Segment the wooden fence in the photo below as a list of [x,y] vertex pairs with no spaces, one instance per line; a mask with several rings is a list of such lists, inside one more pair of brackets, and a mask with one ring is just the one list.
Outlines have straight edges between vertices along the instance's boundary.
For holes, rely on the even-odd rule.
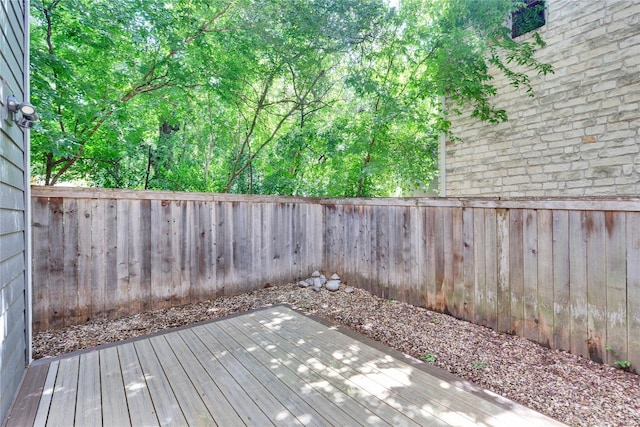
[[73,324],[101,316],[112,317],[261,288],[268,283],[282,283],[308,276],[315,269],[338,273],[350,283],[377,294],[433,309],[508,333],[518,334],[549,347],[566,350],[599,361],[630,360],[633,370],[640,366],[640,199],[520,200],[459,199],[321,199],[50,188],[33,188],[34,284],[34,330]]

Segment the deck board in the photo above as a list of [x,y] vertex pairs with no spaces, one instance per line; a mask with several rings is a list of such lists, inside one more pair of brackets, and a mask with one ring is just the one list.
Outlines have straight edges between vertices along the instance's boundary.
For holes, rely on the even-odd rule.
[[39,401],[34,422],[34,426],[38,426],[45,425],[47,420],[55,386],[55,382],[59,365],[59,361],[55,361],[50,364],[42,394],[40,401]]
[[184,350],[184,346],[179,340],[171,340],[174,344],[175,348],[172,347],[167,340],[167,335],[152,337],[150,341],[160,361],[162,368],[166,375],[171,377],[171,388],[189,426],[209,426],[212,417],[201,397],[196,390],[191,380],[184,370],[175,353],[179,354]]
[[[339,337],[332,333],[327,341],[313,338],[317,331],[319,337],[324,335],[324,331],[307,329],[304,324],[280,326],[273,321],[273,317],[263,317],[258,313],[254,316],[262,326],[270,329],[277,335],[294,344],[298,348],[291,351],[307,352],[310,361],[315,361],[314,366],[322,376],[325,372],[338,371],[345,385],[356,385],[353,390],[358,399],[367,399],[369,407],[375,408],[376,413],[393,425],[451,425],[438,415],[437,411],[422,407],[421,403],[429,400],[414,399],[408,395],[420,393],[413,389],[407,389],[397,380],[396,375],[407,376],[407,373],[398,369],[393,376],[385,375],[382,370],[369,368],[358,369],[359,365],[369,358],[373,363],[384,364],[386,369],[396,359],[381,353],[362,354],[361,346],[352,342],[347,336],[341,344],[334,344],[333,340],[339,340]],[[474,425],[467,419],[453,413],[447,416],[455,425],[466,426]],[[280,319],[286,319],[286,313]],[[432,398],[430,402],[438,401]],[[406,371],[407,365],[403,365]]]
[[38,407],[49,372],[49,366],[45,365],[40,365],[28,369],[22,384],[21,388],[11,412],[11,417],[6,419],[5,427],[18,427],[33,424],[37,413]]
[[186,342],[198,357],[211,378],[213,378],[220,389],[222,394],[229,402],[244,422],[248,425],[275,425],[260,408],[246,389],[242,387],[225,367],[197,336],[192,329],[179,332],[180,337]]
[[416,426],[530,426],[562,424],[446,373],[351,332],[303,314],[285,306],[276,306],[247,313],[47,360],[36,361],[29,371],[18,396],[29,396],[13,407],[5,425],[64,426],[188,425],[199,426],[289,426],[371,425]]
[[273,393],[288,410],[293,413],[297,420],[305,425],[314,426],[321,426],[329,424],[340,425],[355,424],[356,421],[340,410],[336,411],[330,401],[321,399],[316,396],[302,396],[297,389],[301,382],[299,377],[292,372],[285,369],[274,360],[261,348],[249,340],[242,340],[242,333],[233,333],[233,337],[226,331],[230,329],[226,323],[213,323],[206,326],[210,332],[214,334],[227,349],[237,355],[240,361],[247,366],[268,366],[269,370],[257,369],[252,371],[258,380]]
[[80,355],[79,366],[78,391],[79,389],[86,398],[77,399],[75,419],[74,424],[92,426],[102,424],[102,412],[101,394],[99,352],[91,352]]
[[74,425],[78,380],[79,357],[60,360],[52,398],[47,423],[53,426],[65,426]]
[[104,427],[125,427],[131,425],[129,415],[129,411],[124,409],[128,407],[118,352],[118,347],[111,347],[100,351],[100,364],[101,394],[104,407],[109,408],[121,408],[121,410],[115,411],[103,411],[102,416],[102,422]]
[[160,426],[156,413],[138,357],[133,342],[118,346],[118,354],[122,371],[122,375],[124,384],[130,421],[132,426]]
[[255,402],[260,408],[263,413],[276,425],[303,425],[297,419],[294,414],[290,412],[284,404],[277,399],[268,386],[276,386],[269,381],[266,381],[266,385],[262,383],[256,375],[260,375],[264,367],[238,353],[229,351],[208,328],[209,324],[193,329],[193,330],[225,368],[249,395],[251,400]]
[[[292,354],[283,352],[273,341],[266,340],[256,332],[245,327],[238,327],[237,322],[229,321],[226,325],[233,329],[233,337],[243,347],[249,349],[251,354],[278,376],[293,392],[302,396],[320,415],[320,420],[322,425],[329,423],[335,425],[357,425],[362,424],[357,420],[365,420],[372,412],[365,412],[365,408],[360,405],[350,407],[351,411],[346,411],[343,405],[336,405],[334,399],[339,396],[341,402],[345,401],[348,397],[335,388],[331,387],[329,382],[306,367],[303,361],[296,359]],[[232,320],[243,321],[236,318]]]
[[171,383],[165,373],[162,365],[149,340],[136,341],[135,346],[149,392],[161,426],[175,427],[188,425],[171,386]]

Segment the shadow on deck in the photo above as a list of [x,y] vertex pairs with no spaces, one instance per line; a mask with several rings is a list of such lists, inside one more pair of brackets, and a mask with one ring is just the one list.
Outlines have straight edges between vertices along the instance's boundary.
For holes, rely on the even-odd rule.
[[252,426],[283,425],[348,426],[366,425],[417,426],[541,426],[562,424],[545,416],[347,330],[284,306],[275,306],[254,311],[58,357],[35,361],[29,368],[18,397],[6,421],[6,426],[148,426],[153,425]]

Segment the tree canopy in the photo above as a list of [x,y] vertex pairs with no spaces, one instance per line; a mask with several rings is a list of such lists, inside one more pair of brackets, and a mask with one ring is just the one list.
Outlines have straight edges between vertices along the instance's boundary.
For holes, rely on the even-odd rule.
[[511,40],[504,18],[520,5],[510,0],[403,0],[396,8],[380,0],[32,0],[32,102],[37,105],[42,120],[32,133],[32,170],[46,185],[75,180],[102,187],[319,196],[383,196],[425,189],[437,172],[437,139],[450,125],[440,108],[442,96],[448,99],[448,114],[454,114],[462,105],[469,105],[477,119],[496,123],[507,119],[506,112],[495,108],[490,101],[495,92],[490,69],[504,73],[514,85],[529,91],[529,73],[550,73],[551,67],[535,60],[535,50],[545,44],[537,35],[522,43]]

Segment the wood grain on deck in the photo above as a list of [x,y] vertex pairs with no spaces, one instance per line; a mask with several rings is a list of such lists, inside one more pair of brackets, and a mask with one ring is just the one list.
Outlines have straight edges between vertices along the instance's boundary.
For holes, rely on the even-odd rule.
[[6,426],[121,426],[125,425],[262,426],[270,425],[349,426],[367,425],[390,426],[519,426],[562,425],[551,419],[357,335],[282,306],[268,308],[126,342],[36,363],[28,371],[19,400],[7,419]]

